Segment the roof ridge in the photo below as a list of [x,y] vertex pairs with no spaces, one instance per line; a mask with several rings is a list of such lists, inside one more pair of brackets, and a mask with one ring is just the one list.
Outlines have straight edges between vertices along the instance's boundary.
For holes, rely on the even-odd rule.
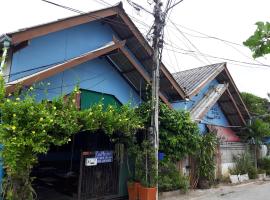
[[124,11],[122,2],[120,2],[114,5],[103,8],[98,9],[84,12],[83,13],[79,13],[65,17],[63,17],[49,21],[33,25],[31,25],[24,27],[20,28],[16,30],[5,33],[0,33],[0,38],[4,36],[2,35],[10,35],[21,32],[26,31],[26,30],[35,28],[43,26],[50,24],[55,23],[66,20],[74,18],[91,14],[102,11],[110,9],[118,8]]
[[208,65],[197,67],[189,69],[176,72],[172,73],[173,75],[177,75],[176,74],[185,72],[199,69],[208,67],[218,65],[222,65],[226,64],[226,62],[222,62],[220,63],[216,63]]

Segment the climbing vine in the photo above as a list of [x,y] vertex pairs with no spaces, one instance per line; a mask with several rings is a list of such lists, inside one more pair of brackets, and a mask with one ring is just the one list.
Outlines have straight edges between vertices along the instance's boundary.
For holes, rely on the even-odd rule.
[[[159,149],[166,154],[166,156],[175,161],[181,160],[186,156],[196,153],[199,147],[200,139],[201,139],[199,133],[198,127],[196,123],[192,121],[190,117],[188,112],[184,111],[178,111],[170,108],[166,105],[164,103],[160,103],[159,117],[160,127],[160,144]],[[150,115],[151,105],[150,101],[144,103],[139,107],[137,111],[142,118],[144,122],[145,128],[149,127],[150,123]]]
[[76,90],[67,97],[60,97],[52,101],[45,100],[37,102],[34,96],[31,95],[33,88],[30,88],[25,94],[20,96],[16,95],[5,97],[5,92],[3,79],[1,79],[0,86],[0,96],[2,97],[0,101],[1,120],[0,129],[0,142],[4,147],[1,153],[4,162],[5,176],[3,184],[3,197],[8,200],[34,199],[34,191],[31,185],[33,179],[29,176],[33,167],[37,162],[39,154],[46,154],[52,145],[60,146],[69,142],[72,135],[78,132],[86,130],[94,131],[101,129],[111,137],[112,141],[122,138],[128,140],[133,137],[137,129],[142,127],[141,119],[136,115],[134,110],[129,105],[125,105],[119,108],[112,106],[104,107],[101,103],[85,110],[78,110],[75,104],[75,94],[80,91]]

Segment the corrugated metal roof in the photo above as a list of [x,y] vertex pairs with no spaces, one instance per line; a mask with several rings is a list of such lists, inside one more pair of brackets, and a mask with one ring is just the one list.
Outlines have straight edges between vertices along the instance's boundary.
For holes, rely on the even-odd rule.
[[218,64],[214,64],[201,67],[187,70],[178,72],[177,73],[173,73],[173,76],[181,87],[182,87],[187,95],[188,96],[193,93],[194,89],[195,90],[203,84],[214,74],[217,74],[214,72],[221,72],[221,70],[223,70],[225,66],[225,63],[216,63]]

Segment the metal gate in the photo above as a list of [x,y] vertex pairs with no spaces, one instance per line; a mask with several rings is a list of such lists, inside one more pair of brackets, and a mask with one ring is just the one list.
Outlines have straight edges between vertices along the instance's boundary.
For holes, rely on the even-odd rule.
[[119,165],[114,156],[111,159],[104,162],[97,162],[96,156],[96,152],[84,152],[81,154],[80,169],[80,173],[78,191],[78,200],[101,199],[112,199],[112,197],[118,195],[119,181]]

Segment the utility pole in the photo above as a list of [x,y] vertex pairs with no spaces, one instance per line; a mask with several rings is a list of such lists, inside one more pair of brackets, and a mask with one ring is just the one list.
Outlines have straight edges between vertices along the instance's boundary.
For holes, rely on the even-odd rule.
[[[160,72],[161,52],[163,45],[163,38],[162,36],[165,23],[164,14],[162,11],[162,4],[161,0],[154,0],[155,4],[154,9],[154,15],[153,36],[153,40],[152,46],[154,51],[153,56],[152,80],[152,105],[151,126],[150,133],[152,137],[154,140],[154,144],[156,163],[156,175],[158,179],[158,162],[159,140],[159,90]],[[157,184],[157,189],[156,200],[158,200],[158,181]]]
[[[153,52],[152,59],[153,63],[152,70],[152,88],[151,101],[152,99],[151,106],[151,124],[149,130],[149,134],[150,138],[149,138],[153,145],[155,150],[156,166],[156,175],[158,179],[158,162],[159,140],[159,93],[160,71],[160,66],[162,54],[163,44],[164,43],[163,39],[165,23],[166,17],[169,11],[170,10],[183,1],[184,0],[175,0],[173,5],[171,0],[167,0],[166,8],[162,12],[162,7],[163,5],[161,0],[153,0],[154,4],[154,8],[153,13],[150,12],[143,7],[135,3],[131,0],[127,0],[128,3],[137,10],[140,11],[141,9],[148,13],[153,14],[154,18],[154,23],[149,33],[153,28],[152,39],[152,44]],[[158,200],[158,181],[156,187],[157,189],[156,200]],[[146,177],[148,176],[146,171]],[[146,163],[147,166],[147,160]]]

